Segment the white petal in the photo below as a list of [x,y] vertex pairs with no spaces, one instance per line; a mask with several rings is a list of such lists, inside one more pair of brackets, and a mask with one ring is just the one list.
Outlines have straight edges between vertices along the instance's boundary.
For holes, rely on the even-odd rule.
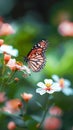
[[65,95],[70,96],[68,95],[73,95],[73,89],[69,88],[64,88],[66,89],[62,89],[62,91]]
[[2,51],[6,51],[6,52],[12,49],[12,46],[8,45],[2,45],[1,48]]
[[46,87],[44,83],[43,82],[39,82],[38,84],[37,82],[37,86],[42,87],[40,88],[45,88]]
[[7,64],[7,66],[15,66],[16,62],[16,59],[10,59]]
[[53,83],[52,79],[46,79],[44,80],[45,84],[49,84],[47,83],[52,84]]
[[54,91],[61,91],[61,88],[59,84],[57,83],[53,83],[52,88]]
[[31,74],[31,72],[29,68],[27,66],[23,65],[20,69],[21,71],[25,70],[28,74]]
[[17,57],[18,55],[18,50],[16,49],[13,50],[9,53],[13,56]]
[[46,90],[44,90],[41,88],[37,88],[36,91],[36,93],[40,93],[38,94],[42,95],[46,93]]
[[52,79],[57,82],[59,81],[59,77],[56,75],[52,75]]
[[0,51],[5,52],[13,56],[18,56],[18,50],[16,49],[12,49],[14,48],[10,45],[3,45],[0,47]]
[[16,63],[16,59],[11,59],[7,62],[10,64],[15,64]]
[[72,83],[68,80],[66,78],[64,81],[66,87],[69,87],[71,84]]
[[4,53],[3,52],[0,47],[0,53]]

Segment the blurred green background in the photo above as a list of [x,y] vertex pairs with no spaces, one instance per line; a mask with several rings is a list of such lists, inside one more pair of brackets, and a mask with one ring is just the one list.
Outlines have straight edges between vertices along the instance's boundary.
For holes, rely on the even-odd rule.
[[[62,21],[67,20],[73,22],[73,1],[71,0],[20,0],[0,0],[0,16],[4,18],[4,22],[10,23],[16,31],[16,33],[12,35],[2,37],[0,38],[4,38],[6,44],[12,45],[19,50],[19,55],[16,60],[19,60],[23,62],[23,57],[26,56],[34,44],[35,44],[41,40],[48,40],[48,48],[46,52],[46,56],[47,60],[46,64],[44,68],[41,72],[36,73],[32,72],[31,76],[27,78],[23,78],[21,73],[16,74],[20,79],[19,83],[12,86],[7,90],[9,99],[20,97],[20,94],[23,92],[31,93],[34,95],[33,99],[29,102],[28,107],[28,115],[34,115],[36,111],[36,115],[41,113],[40,108],[36,105],[35,101],[37,100],[38,101],[45,106],[45,95],[41,96],[35,92],[37,85],[36,85],[39,81],[43,81],[46,78],[51,78],[52,74],[57,74],[61,77],[62,77],[66,78],[70,80],[72,85],[71,87],[73,88],[73,37],[69,37],[65,36],[66,37],[61,36],[58,31],[58,26]],[[63,111],[62,121],[63,123],[61,130],[71,130],[71,129],[73,125],[73,96],[67,96],[60,92],[61,93],[56,93],[54,97],[54,103],[60,107]],[[0,129],[2,130],[6,130],[7,124],[7,122],[11,119],[5,115],[1,115],[0,118]],[[35,130],[37,129],[32,126],[33,122],[34,124],[37,122],[32,119],[31,121],[29,130]],[[22,130],[25,128],[17,128],[17,130]],[[3,123],[4,125],[1,124]]]

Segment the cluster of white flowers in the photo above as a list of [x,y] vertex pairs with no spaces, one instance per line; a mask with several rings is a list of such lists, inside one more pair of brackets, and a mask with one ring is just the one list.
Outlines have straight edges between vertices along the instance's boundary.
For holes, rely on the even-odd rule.
[[4,61],[5,65],[9,67],[12,71],[18,70],[23,72],[25,74],[31,74],[30,69],[22,63],[18,61],[15,60],[17,59],[10,57],[12,56],[17,57],[18,55],[18,50],[13,48],[13,46],[5,44],[4,45],[4,40],[0,39],[0,53],[4,54]]
[[5,44],[7,45],[4,44],[0,46],[0,53],[6,53],[11,55],[12,56],[13,56],[17,57],[18,55],[18,50],[13,48],[13,46],[9,45]]
[[69,96],[67,95],[72,95],[73,94],[73,90],[71,87],[70,89],[71,82],[69,80],[62,78],[60,78],[56,75],[52,75],[52,79],[45,79],[43,84],[43,82],[36,83],[38,84],[36,85],[40,87],[36,89],[36,92],[40,94],[41,95],[45,94],[46,93],[47,93],[51,94],[55,92],[59,92],[62,91],[65,95]]

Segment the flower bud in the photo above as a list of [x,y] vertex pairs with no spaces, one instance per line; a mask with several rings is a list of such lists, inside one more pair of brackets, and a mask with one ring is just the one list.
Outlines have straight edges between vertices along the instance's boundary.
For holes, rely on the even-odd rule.
[[16,126],[15,122],[11,121],[10,121],[7,126],[7,127],[9,130],[13,130],[17,127]]

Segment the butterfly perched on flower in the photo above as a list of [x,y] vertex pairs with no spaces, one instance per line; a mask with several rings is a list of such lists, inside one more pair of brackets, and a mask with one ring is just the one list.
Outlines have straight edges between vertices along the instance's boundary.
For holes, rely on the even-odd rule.
[[46,48],[47,50],[47,42],[43,40],[39,42],[40,43],[35,44],[31,50],[27,55],[28,56],[24,57],[24,59],[27,63],[29,68],[34,72],[37,72],[41,70],[45,64],[46,61],[45,54],[44,55]]

